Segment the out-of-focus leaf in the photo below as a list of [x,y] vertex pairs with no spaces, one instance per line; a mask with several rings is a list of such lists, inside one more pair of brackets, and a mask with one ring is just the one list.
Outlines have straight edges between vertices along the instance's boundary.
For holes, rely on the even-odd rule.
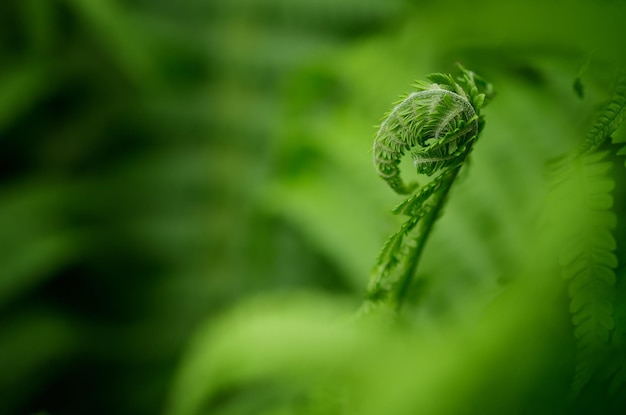
[[50,87],[54,84],[54,80],[46,64],[40,61],[34,61],[15,66],[0,72],[0,141],[3,136],[2,132],[12,123],[32,107],[37,101],[43,97]]
[[24,185],[19,190],[0,196],[0,254],[1,269],[0,274],[0,306],[29,290],[35,288],[37,284],[54,274],[54,272],[78,255],[80,243],[78,234],[64,228],[59,217],[68,194],[64,188],[50,183]]
[[124,74],[137,86],[146,87],[153,85],[156,80],[157,73],[154,58],[151,54],[150,44],[144,37],[140,29],[133,20],[131,13],[123,6],[123,2],[116,0],[112,1],[102,0],[64,0],[78,12],[87,28],[93,30],[93,34],[103,45],[110,54],[115,57],[117,63]]
[[[533,375],[558,350],[539,339],[549,335],[550,328],[558,314],[550,301],[530,311],[524,306],[534,288],[520,285],[507,295],[507,300],[494,306],[480,323],[464,329],[444,325],[417,333],[412,333],[376,320],[349,324],[345,318],[347,311],[340,302],[298,295],[265,298],[241,306],[217,322],[208,325],[199,332],[182,367],[166,414],[171,415],[190,415],[218,411],[232,399],[244,403],[247,398],[246,392],[273,381],[278,389],[295,388],[301,394],[283,394],[281,399],[269,403],[270,407],[286,405],[295,413],[315,414],[330,401],[330,412],[372,414],[388,411],[395,414],[424,413],[437,414],[466,413],[467,405],[483,413],[514,410],[514,404],[501,397],[515,395],[533,389]],[[558,285],[546,281],[542,296],[546,300],[556,294]],[[500,384],[500,393],[478,397],[476,393],[494,384]],[[524,354],[524,359],[510,359],[511,354]],[[511,371],[516,373],[515,379],[510,378]],[[452,394],[456,399],[444,399]]]
[[[40,311],[32,314],[17,316],[11,321],[0,324],[0,365],[3,369],[0,373],[0,387],[3,397],[0,403],[0,411],[4,413],[12,413],[21,405],[28,404],[29,397],[43,389],[53,376],[55,368],[62,364],[69,358],[77,344],[77,338],[73,328],[62,318],[48,313]],[[14,385],[21,385],[17,389]]]

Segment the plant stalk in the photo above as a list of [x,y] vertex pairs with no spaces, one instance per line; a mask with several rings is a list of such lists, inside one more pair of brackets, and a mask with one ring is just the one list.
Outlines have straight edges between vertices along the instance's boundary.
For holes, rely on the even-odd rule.
[[416,274],[419,262],[424,248],[436,221],[444,204],[448,194],[462,166],[462,164],[450,171],[449,177],[445,178],[443,188],[441,192],[437,194],[436,199],[432,208],[426,215],[421,222],[419,226],[419,233],[416,239],[416,246],[409,257],[405,271],[399,279],[395,299],[395,309],[399,312],[406,297],[414,277]]

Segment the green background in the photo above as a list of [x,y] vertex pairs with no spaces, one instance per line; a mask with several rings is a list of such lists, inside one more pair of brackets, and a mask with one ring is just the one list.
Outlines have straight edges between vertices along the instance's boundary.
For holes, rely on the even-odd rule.
[[[401,414],[619,413],[624,398],[604,397],[607,386],[600,381],[573,404],[567,396],[575,365],[575,341],[569,321],[566,291],[557,276],[543,275],[535,252],[544,240],[536,226],[546,194],[546,163],[579,145],[612,89],[618,66],[625,63],[626,5],[623,1],[569,1],[247,0],[13,0],[0,3],[0,413],[12,414],[264,414]],[[426,248],[407,319],[398,328],[382,322],[364,328],[343,322],[359,305],[379,248],[401,221],[389,212],[400,200],[374,173],[371,150],[375,124],[412,82],[432,72],[453,72],[458,61],[493,83],[498,95],[485,111],[487,124]],[[614,163],[616,214],[624,218],[623,158]],[[573,89],[576,76],[586,88],[582,100]],[[617,222],[618,254],[626,241]],[[520,291],[509,290],[522,279]]]

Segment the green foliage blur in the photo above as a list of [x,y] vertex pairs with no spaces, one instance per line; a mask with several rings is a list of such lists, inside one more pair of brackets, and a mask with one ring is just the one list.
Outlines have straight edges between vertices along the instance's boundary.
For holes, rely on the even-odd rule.
[[[0,414],[232,415],[251,414],[622,414],[626,404],[626,352],[619,344],[612,349],[623,366],[603,376],[599,370],[577,397],[569,394],[576,369],[576,339],[569,312],[568,290],[554,264],[558,237],[568,225],[555,220],[565,209],[562,202],[550,203],[546,165],[580,145],[612,91],[619,66],[626,64],[626,3],[620,0],[585,1],[235,0],[8,0],[0,3]],[[374,173],[371,150],[375,124],[413,81],[433,72],[453,72],[457,61],[493,82],[498,95],[485,111],[487,124],[429,240],[409,302],[402,315],[355,319],[378,250],[402,220],[389,212],[401,200]],[[624,163],[606,143],[611,154],[617,249],[615,320],[626,328],[626,187]]]

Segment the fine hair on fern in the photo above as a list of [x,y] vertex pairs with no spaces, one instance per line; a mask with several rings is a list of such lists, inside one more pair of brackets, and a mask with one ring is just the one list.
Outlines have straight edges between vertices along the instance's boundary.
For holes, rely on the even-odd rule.
[[[399,308],[410,285],[426,241],[454,181],[484,126],[484,118],[481,111],[494,95],[492,86],[479,76],[458,64],[460,74],[456,77],[438,72],[427,77],[430,82],[417,81],[414,85],[416,90],[402,98],[384,118],[375,136],[373,147],[373,160],[377,173],[398,194],[410,196],[392,211],[409,217],[391,237],[384,245],[378,257],[375,269],[367,289],[367,298],[370,303],[388,302]],[[432,178],[421,186],[416,182],[405,184],[401,177],[400,162],[405,153],[411,154],[417,173]]]

